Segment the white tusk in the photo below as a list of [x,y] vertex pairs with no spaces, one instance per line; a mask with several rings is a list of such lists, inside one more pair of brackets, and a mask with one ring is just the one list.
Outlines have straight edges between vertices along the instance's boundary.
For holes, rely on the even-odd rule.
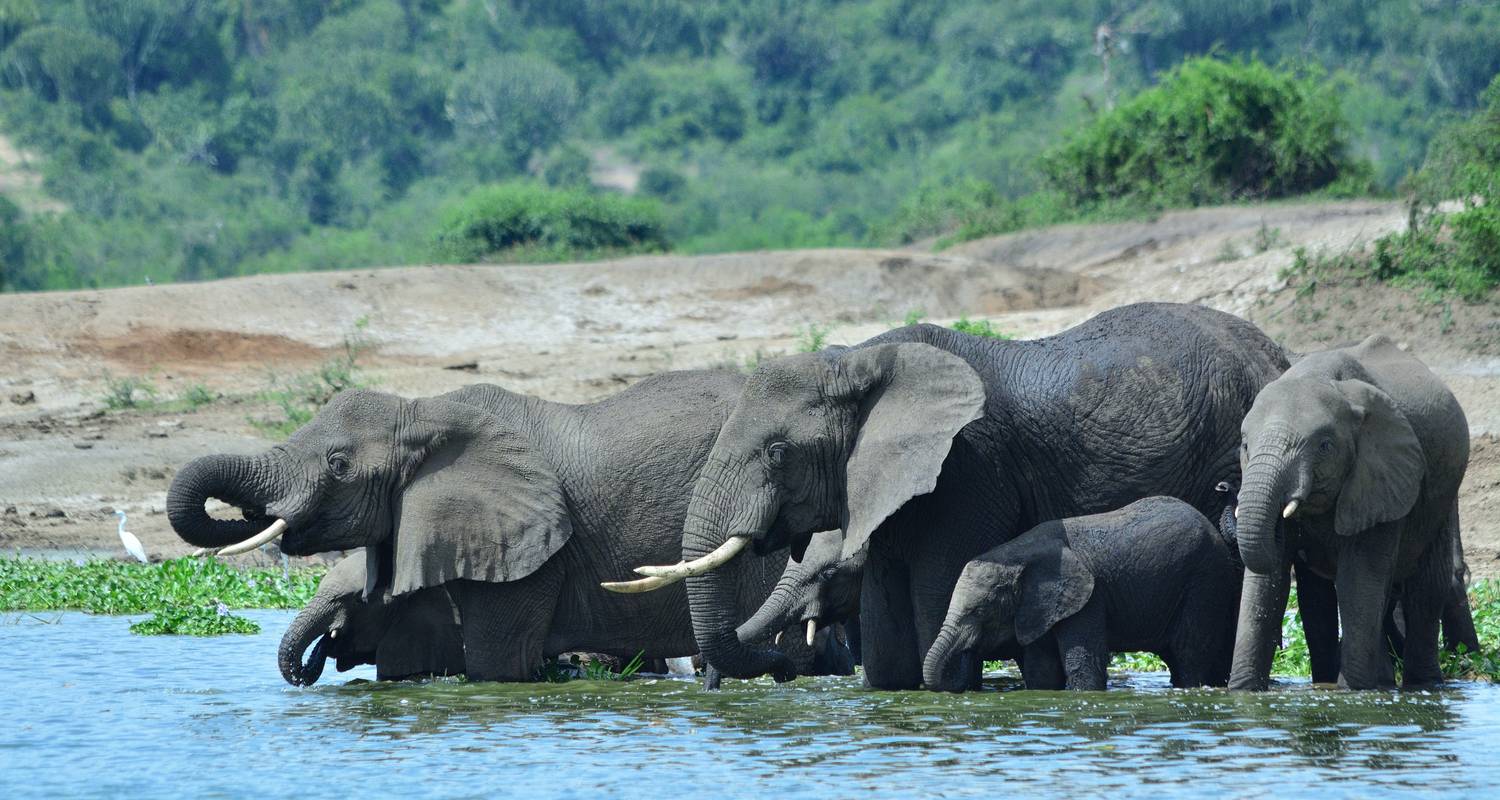
[[1237,506],[1233,512],[1233,516],[1237,521],[1240,515],[1240,510]]
[[194,550],[189,557],[196,558],[207,556],[213,556],[216,552],[214,548],[201,547]]
[[1298,500],[1294,499],[1288,503],[1283,511],[1282,516],[1284,519],[1291,518],[1298,508],[1299,504]]
[[817,630],[817,621],[814,619],[808,619],[806,627],[806,643],[810,648],[814,643]]
[[778,631],[773,639],[773,645],[779,647],[785,631]]
[[703,574],[716,568],[733,559],[749,544],[750,538],[745,535],[738,535],[730,538],[712,552],[690,562],[682,562],[668,566],[643,566],[633,570],[638,574],[650,577],[680,579]]
[[287,524],[284,519],[278,519],[264,531],[242,542],[223,548],[216,555],[223,556],[241,554],[255,549],[280,537],[285,531]]
[[648,577],[631,581],[619,582],[601,582],[599,586],[611,592],[628,594],[649,592],[676,583],[678,579],[670,579],[655,577]]
[[338,628],[331,628],[328,633],[328,639],[336,639],[339,633],[340,629]]

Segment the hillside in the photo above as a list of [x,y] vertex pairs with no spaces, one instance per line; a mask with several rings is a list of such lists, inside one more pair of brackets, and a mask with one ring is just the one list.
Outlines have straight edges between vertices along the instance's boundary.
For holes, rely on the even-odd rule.
[[[408,395],[432,394],[480,380],[562,401],[595,400],[658,370],[734,366],[816,343],[855,343],[917,314],[941,323],[963,316],[986,319],[1003,331],[1026,337],[1050,334],[1110,306],[1147,299],[1202,303],[1249,317],[1291,348],[1310,349],[1382,330],[1421,355],[1450,384],[1467,410],[1473,435],[1473,460],[1461,502],[1471,567],[1480,575],[1500,574],[1500,301],[1432,305],[1413,292],[1379,285],[1325,285],[1310,293],[1283,275],[1297,247],[1341,251],[1403,227],[1407,211],[1398,203],[1347,202],[1217,208],[1171,213],[1149,222],[1063,226],[970,242],[938,256],[918,250],[811,250],[704,256],[650,256],[584,265],[448,266],[266,276],[182,285],[0,296],[0,359],[10,366],[0,378],[0,547],[68,553],[115,550],[113,506],[129,510],[133,529],[153,553],[183,552],[161,513],[174,468],[204,451],[255,451],[277,438],[250,420],[286,422],[284,410],[261,394],[340,356],[350,336],[361,343],[356,366],[379,388]],[[137,378],[153,386],[157,398],[134,409],[105,410],[105,398]],[[181,400],[202,391],[201,406]]]

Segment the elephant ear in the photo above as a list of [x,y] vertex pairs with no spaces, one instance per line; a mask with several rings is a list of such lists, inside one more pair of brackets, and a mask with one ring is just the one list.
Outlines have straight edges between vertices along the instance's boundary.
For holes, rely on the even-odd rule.
[[1053,626],[1079,612],[1090,599],[1094,586],[1094,576],[1068,546],[1049,549],[1027,563],[1021,575],[1019,595],[1017,599],[1015,626],[1017,642],[1023,646],[1028,645],[1045,635]]
[[570,516],[558,476],[526,438],[494,415],[472,406],[439,399],[414,400],[417,419],[414,436],[420,440],[421,461],[399,495],[394,549],[393,594],[400,595],[457,579],[506,583],[524,578],[542,566],[573,535]]
[[1421,445],[1408,420],[1384,391],[1362,380],[1339,380],[1334,384],[1345,396],[1359,421],[1355,441],[1354,463],[1340,491],[1335,510],[1335,530],[1342,535],[1353,535],[1379,524],[1398,519],[1409,513],[1416,502],[1424,475],[1426,462]]
[[911,498],[932,491],[955,436],[964,426],[982,416],[986,398],[983,382],[973,368],[960,357],[927,344],[899,343],[848,350],[839,357],[839,366],[851,380],[860,401],[860,421],[856,440],[846,465],[846,507],[844,513],[844,557],[856,555],[864,548],[875,529]]

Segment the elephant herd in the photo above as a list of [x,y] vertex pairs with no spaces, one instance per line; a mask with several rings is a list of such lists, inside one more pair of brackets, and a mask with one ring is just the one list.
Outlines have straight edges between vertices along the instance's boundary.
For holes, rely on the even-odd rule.
[[[1393,640],[1406,687],[1439,682],[1440,629],[1450,644],[1479,648],[1464,592],[1457,495],[1467,462],[1468,426],[1454,396],[1418,361],[1382,337],[1305,356],[1286,352],[1248,321],[1200,306],[1151,303],[1113,308],[1055,336],[1021,342],[984,338],[930,325],[903,326],[857,345],[763,361],[754,372],[687,371],[659,374],[598,403],[565,406],[482,384],[416,401],[364,390],[344,392],[286,442],[256,456],[205,455],[180,469],[168,495],[168,518],[184,541],[229,555],[278,539],[292,555],[361,549],[337,564],[283,638],[278,662],[289,683],[312,684],[330,656],[340,669],[372,662],[381,678],[463,674],[474,680],[535,680],[546,658],[571,650],[659,659],[700,654],[714,678],[849,673],[856,653],[870,688],[977,689],[985,659],[1016,658],[1028,688],[1104,689],[1111,652],[1149,650],[1167,661],[1174,684],[1266,688],[1294,573],[1315,680],[1357,689],[1394,686]],[[243,520],[213,519],[204,507],[210,497],[239,508]]]

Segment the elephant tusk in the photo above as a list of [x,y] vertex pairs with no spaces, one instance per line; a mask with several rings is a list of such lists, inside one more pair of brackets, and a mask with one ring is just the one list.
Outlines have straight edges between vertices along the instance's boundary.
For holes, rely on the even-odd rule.
[[649,592],[678,582],[674,579],[669,579],[654,577],[648,577],[631,581],[617,582],[601,582],[599,586],[611,592],[628,594]]
[[814,619],[808,619],[806,626],[806,643],[809,647],[813,646],[817,630],[817,621]]
[[336,639],[340,631],[340,628],[330,628],[328,632],[328,639]]
[[1285,519],[1291,518],[1297,510],[1299,505],[1299,500],[1294,499],[1287,504],[1282,513],[1282,517]]
[[1236,520],[1238,520],[1240,515],[1240,511],[1239,507],[1236,507],[1233,512],[1233,515]]
[[778,631],[773,639],[773,646],[779,647],[785,631]]
[[703,574],[724,564],[736,557],[749,543],[750,536],[738,535],[730,538],[713,551],[691,562],[682,562],[668,566],[643,566],[633,570],[638,574],[649,577],[666,578],[677,580]]
[[287,525],[286,520],[278,519],[264,531],[242,542],[223,548],[216,553],[220,556],[235,555],[251,551],[278,538],[285,532]]
[[196,549],[188,556],[192,558],[198,558],[208,556],[216,555],[216,549],[205,547],[201,547]]

